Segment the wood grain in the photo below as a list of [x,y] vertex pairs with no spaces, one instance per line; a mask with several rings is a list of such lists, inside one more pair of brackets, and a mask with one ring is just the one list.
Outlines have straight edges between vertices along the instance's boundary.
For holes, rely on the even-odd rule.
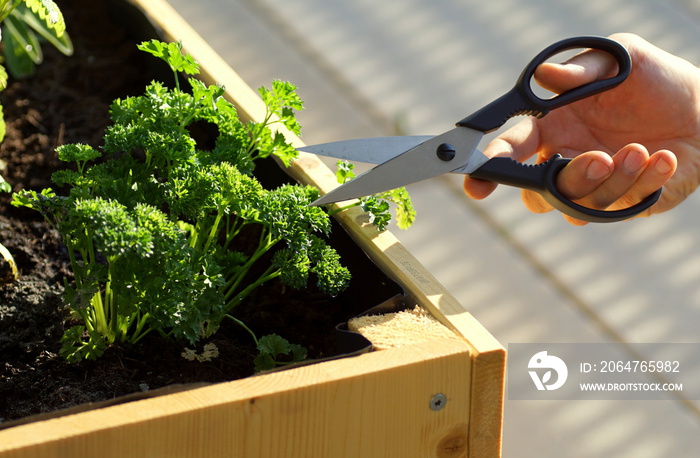
[[[465,386],[470,379],[471,357],[467,345],[448,341],[435,341],[391,351],[372,352],[349,360],[339,360],[197,389],[144,401],[140,401],[0,431],[0,456],[35,458],[53,456],[150,457],[209,457],[230,456],[253,457],[348,457],[467,456],[468,426],[465,420],[470,409],[470,395]],[[447,401],[441,411],[430,410],[430,400],[437,393],[445,394]],[[452,444],[452,456],[441,450],[447,442]],[[39,438],[42,444],[32,444]]]

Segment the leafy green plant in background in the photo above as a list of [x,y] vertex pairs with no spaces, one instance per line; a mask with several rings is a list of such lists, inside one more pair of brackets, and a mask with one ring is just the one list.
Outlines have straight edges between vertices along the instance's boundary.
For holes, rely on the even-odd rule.
[[43,55],[41,47],[41,40],[47,41],[65,55],[71,55],[73,51],[73,46],[69,36],[66,32],[66,28],[61,11],[53,0],[0,0],[0,19],[3,23],[3,31],[2,38],[7,68],[12,75],[17,78],[33,74],[35,67],[43,61]]
[[[4,65],[0,65],[0,91],[8,85],[8,71],[14,78],[19,78],[33,74],[37,65],[43,61],[43,55],[41,47],[41,40],[48,41],[65,55],[71,55],[73,51],[73,46],[69,36],[66,32],[66,26],[61,11],[53,0],[0,0],[0,23],[2,23],[1,35],[3,47]],[[0,105],[0,141],[5,138],[5,125]],[[10,185],[3,181],[0,185],[4,191],[10,191]]]
[[[181,91],[177,74],[197,75],[198,63],[181,52],[181,43],[143,42],[138,48],[168,62],[176,80],[173,90],[153,81],[141,96],[115,100],[110,109],[112,125],[106,130],[102,150],[81,143],[57,147],[58,158],[74,166],[54,173],[52,180],[68,192],[61,195],[51,189],[15,193],[12,205],[29,207],[42,213],[60,233],[68,250],[75,279],[73,285],[66,284],[65,298],[79,324],[65,331],[62,354],[71,361],[98,358],[110,344],[135,344],[151,332],[191,343],[212,335],[226,318],[235,321],[250,333],[260,352],[255,362],[259,370],[306,358],[304,349],[276,335],[259,338],[234,315],[235,308],[259,286],[275,278],[294,288],[303,288],[313,279],[323,292],[336,295],[346,287],[351,277],[336,253],[324,240],[331,228],[329,215],[321,208],[308,205],[318,197],[318,190],[310,186],[283,185],[275,189],[265,189],[253,175],[256,160],[273,155],[290,164],[298,152],[270,127],[279,122],[298,135],[300,128],[293,112],[303,106],[292,84],[280,81],[259,90],[269,112],[261,123],[241,123],[233,105],[223,98],[224,88],[188,78],[191,92]],[[217,137],[212,144],[198,144],[192,132],[213,125]]]
[[[0,0],[0,22],[3,26],[0,30],[0,38],[2,39],[4,62],[7,68],[0,63],[0,91],[4,90],[8,83],[8,71],[17,78],[33,74],[36,65],[42,62],[43,58],[39,37],[50,42],[66,55],[72,54],[73,47],[69,37],[65,30],[65,25],[61,11],[52,0]],[[9,265],[8,273],[0,279],[0,285],[11,282],[19,278],[14,258],[4,245],[0,244],[0,256],[4,264]],[[4,140],[6,131],[2,105],[0,105],[0,142]],[[11,192],[11,186],[0,174],[0,192]]]

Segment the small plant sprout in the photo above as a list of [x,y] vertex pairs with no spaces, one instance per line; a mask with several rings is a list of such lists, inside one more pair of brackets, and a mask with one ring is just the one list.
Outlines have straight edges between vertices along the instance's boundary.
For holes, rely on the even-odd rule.
[[295,344],[291,344],[290,342],[276,334],[270,334],[257,341],[257,346],[259,353],[254,362],[256,372],[273,369],[278,367],[300,362],[306,360],[307,356],[307,351],[302,346]]

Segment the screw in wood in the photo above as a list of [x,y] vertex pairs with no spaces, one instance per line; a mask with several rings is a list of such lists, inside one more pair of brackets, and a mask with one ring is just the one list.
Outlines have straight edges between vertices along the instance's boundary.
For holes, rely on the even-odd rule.
[[434,411],[438,411],[444,408],[447,402],[447,398],[444,394],[440,393],[438,393],[433,396],[430,401],[430,409]]

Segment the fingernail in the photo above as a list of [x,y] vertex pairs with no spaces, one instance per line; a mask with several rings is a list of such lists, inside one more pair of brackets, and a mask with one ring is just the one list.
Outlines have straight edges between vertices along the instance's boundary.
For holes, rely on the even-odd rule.
[[598,181],[604,178],[609,175],[611,171],[608,165],[594,159],[589,165],[586,170],[586,178],[593,181]]
[[623,169],[626,173],[631,175],[636,173],[644,166],[645,162],[645,158],[643,153],[639,151],[635,150],[630,150],[627,154],[623,163]]
[[654,166],[657,173],[663,175],[667,174],[673,169],[673,165],[666,160],[662,158],[658,160],[657,159],[655,166]]

